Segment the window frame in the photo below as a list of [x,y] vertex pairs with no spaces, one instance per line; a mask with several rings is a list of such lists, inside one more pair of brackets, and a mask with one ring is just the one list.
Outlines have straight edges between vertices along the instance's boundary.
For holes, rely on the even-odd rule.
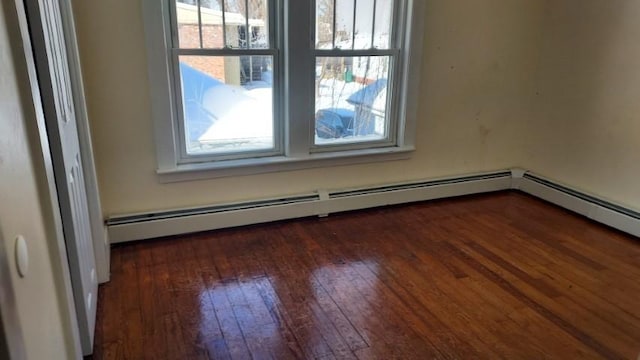
[[[183,48],[179,46],[179,33],[173,30],[178,29],[176,0],[168,2],[171,41],[169,62],[172,68],[172,75],[170,80],[173,90],[173,100],[175,104],[174,120],[176,131],[176,141],[178,152],[178,164],[204,163],[216,161],[224,161],[237,159],[271,157],[281,155],[283,151],[283,118],[282,113],[283,103],[281,75],[283,71],[282,58],[282,45],[281,32],[277,31],[277,25],[280,21],[280,17],[277,12],[277,7],[268,7],[268,27],[269,48],[237,48],[227,47],[223,37],[223,47],[214,49],[202,47],[202,28],[200,28],[200,42],[201,48]],[[205,153],[201,154],[188,154],[186,139],[185,121],[183,108],[182,89],[179,56],[269,56],[273,57],[274,79],[272,87],[273,143],[273,148],[262,150],[249,150],[218,154]],[[200,7],[199,0],[195,6]]]
[[[392,26],[388,49],[373,48],[373,33],[372,37],[372,49],[341,49],[335,48],[335,32],[333,36],[334,49],[319,49],[314,45],[311,50],[315,59],[319,57],[367,57],[385,56],[390,58],[390,69],[388,85],[388,95],[385,108],[387,120],[386,138],[377,140],[317,145],[312,139],[309,149],[313,153],[339,151],[396,146],[398,142],[396,135],[399,124],[398,113],[398,95],[393,92],[399,87],[400,76],[402,72],[402,61],[398,61],[402,55],[403,41],[409,31],[405,29],[398,30],[408,21],[403,16],[406,12],[405,7],[409,1],[395,0],[401,6],[394,6],[391,16],[392,25],[401,25],[399,26]],[[316,39],[317,26],[312,28],[311,38]],[[310,135],[313,140],[315,134],[315,129],[313,125],[310,129]],[[315,18],[316,0],[311,0],[312,6]],[[356,22],[354,14],[353,28],[355,32]],[[355,33],[352,36],[352,41],[355,45]],[[354,0],[354,13],[356,9],[356,0]],[[314,105],[313,112],[317,111]],[[336,16],[334,9],[334,17]]]
[[[277,151],[258,153],[254,156],[189,155],[185,158],[186,148],[180,140],[184,133],[180,128],[182,105],[176,100],[181,92],[175,54],[173,49],[172,12],[174,0],[143,0],[143,13],[148,61],[148,72],[158,176],[161,182],[170,182],[282,171],[403,159],[407,159],[415,149],[415,133],[422,58],[424,0],[396,0],[401,6],[394,6],[393,21],[402,26],[394,26],[392,41],[398,41],[398,50],[316,50],[315,26],[309,26],[308,19],[315,19],[315,0],[272,0],[275,4],[275,14],[269,11],[270,39],[275,50],[274,65],[281,67],[273,81],[281,83],[281,87],[274,86],[274,144]],[[344,144],[315,145],[315,56],[353,56],[357,54],[369,55],[373,52],[397,51],[392,69],[388,102],[389,132],[388,139]],[[309,14],[307,19],[299,14]]]

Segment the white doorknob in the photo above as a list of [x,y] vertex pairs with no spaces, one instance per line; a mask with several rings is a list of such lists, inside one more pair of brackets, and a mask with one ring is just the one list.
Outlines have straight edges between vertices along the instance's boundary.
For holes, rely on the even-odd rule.
[[23,278],[27,275],[29,266],[29,257],[27,243],[22,235],[18,235],[15,242],[15,257],[18,274]]

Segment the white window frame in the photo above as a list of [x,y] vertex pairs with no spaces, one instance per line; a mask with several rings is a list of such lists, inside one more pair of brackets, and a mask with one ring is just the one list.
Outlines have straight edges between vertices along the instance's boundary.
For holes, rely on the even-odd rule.
[[[315,39],[314,26],[309,26],[309,21],[315,18],[315,0],[273,0],[277,5],[276,17],[269,19],[276,28],[276,35],[270,37],[282,59],[280,76],[273,81],[281,81],[280,91],[274,86],[274,97],[283,96],[274,102],[274,129],[282,135],[275,134],[276,153],[272,153],[267,156],[240,158],[230,157],[198,157],[198,162],[186,161],[180,139],[181,106],[176,96],[174,55],[172,49],[171,9],[170,5],[173,0],[143,0],[143,12],[145,28],[151,103],[157,162],[157,173],[161,182],[169,182],[252,174],[403,159],[408,159],[415,148],[415,134],[422,60],[424,0],[397,0],[394,21],[397,39],[400,43],[400,51],[393,66],[395,79],[392,80],[389,139],[385,141],[318,146],[314,144],[315,116],[315,56],[353,56],[358,54],[369,55],[371,50],[315,50]],[[303,73],[309,76],[293,76]],[[299,14],[308,14],[307,19]]]
[[[248,158],[256,158],[277,156],[283,153],[283,117],[281,113],[283,108],[282,79],[282,39],[278,34],[282,32],[273,26],[279,23],[280,16],[274,8],[268,8],[268,28],[269,48],[233,48],[225,46],[219,49],[187,49],[170,47],[171,58],[169,63],[173,68],[173,76],[169,79],[174,90],[174,99],[176,112],[174,122],[177,131],[176,142],[178,153],[178,164],[206,163]],[[248,150],[226,154],[188,154],[186,145],[185,124],[181,92],[179,61],[179,56],[271,56],[273,60],[274,72],[273,93],[273,148],[262,150]],[[177,29],[176,1],[169,1],[171,17],[170,29]],[[179,44],[179,35],[177,31],[170,31],[173,44]],[[200,28],[200,42],[201,48],[203,43],[202,34],[202,28]],[[223,34],[225,33],[223,24]]]

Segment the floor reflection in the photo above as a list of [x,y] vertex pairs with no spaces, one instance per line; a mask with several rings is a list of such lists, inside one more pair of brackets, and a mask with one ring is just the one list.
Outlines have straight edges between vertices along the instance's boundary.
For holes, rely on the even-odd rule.
[[280,333],[282,326],[278,309],[281,305],[271,285],[272,279],[264,276],[248,279],[228,279],[220,282],[209,288],[204,289],[200,294],[200,320],[199,328],[203,337],[211,339],[224,339],[231,354],[237,347],[244,346],[245,341],[253,353],[275,354],[282,348],[287,346]]
[[[366,261],[358,260],[340,260],[340,263],[323,266],[315,270],[310,277],[310,281],[313,285],[314,294],[316,299],[322,299],[323,310],[332,317],[331,321],[338,332],[346,338],[355,341],[350,350],[357,350],[368,346],[372,342],[368,322],[376,316],[376,312],[371,305],[379,302],[377,298],[378,288],[378,281],[373,275],[377,270],[378,264],[370,260]],[[345,324],[341,315],[349,319]]]
[[209,344],[223,338],[230,352],[234,351],[234,343],[247,339],[252,354],[261,353],[273,355],[285,353],[295,354],[300,358],[315,358],[329,356],[333,354],[346,354],[368,347],[374,335],[370,333],[370,323],[380,315],[381,309],[374,309],[371,304],[380,304],[378,297],[378,281],[375,275],[379,265],[374,261],[340,259],[336,261],[319,265],[313,271],[308,271],[292,262],[276,261],[266,268],[270,275],[233,277],[223,279],[201,290],[198,295],[199,311],[198,323],[199,337]]

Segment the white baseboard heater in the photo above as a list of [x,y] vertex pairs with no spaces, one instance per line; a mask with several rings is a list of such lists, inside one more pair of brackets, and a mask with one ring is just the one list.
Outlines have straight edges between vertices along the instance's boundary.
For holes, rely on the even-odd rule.
[[116,243],[197,232],[311,216],[326,216],[333,213],[444,198],[513,189],[519,190],[566,208],[605,224],[640,237],[640,213],[599,199],[558,184],[523,170],[516,169],[495,172],[395,184],[365,188],[334,190],[319,190],[315,193],[274,199],[269,199],[167,211],[109,217],[107,221],[110,243]]
[[519,190],[562,207],[598,222],[630,234],[640,237],[640,213],[611,202],[600,199],[592,195],[581,192],[564,185],[559,184],[540,176],[529,173],[524,173],[519,183]]
[[110,243],[115,243],[204,231],[253,224],[312,216],[325,216],[333,213],[457,196],[504,190],[510,188],[512,178],[510,170],[475,175],[389,185],[367,188],[349,189],[334,191],[320,190],[315,193],[276,199],[271,199],[178,210],[110,217],[107,221]]

